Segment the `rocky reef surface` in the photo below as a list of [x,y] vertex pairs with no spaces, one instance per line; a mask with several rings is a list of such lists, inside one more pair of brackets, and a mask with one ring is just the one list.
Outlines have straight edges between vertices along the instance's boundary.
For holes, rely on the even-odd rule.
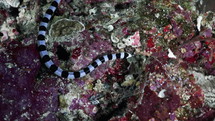
[[54,16],[51,20],[49,28],[49,33],[46,37],[49,54],[53,61],[62,68],[66,70],[76,71],[85,67],[98,57],[106,54],[120,52],[128,52],[133,53],[133,57],[126,60],[109,61],[96,68],[93,72],[82,78],[70,80],[59,77],[53,74],[41,63],[38,51],[36,46],[38,26],[44,13],[50,5],[53,0],[37,0],[33,1],[27,0],[0,0],[0,110],[0,121],[24,121],[28,120],[33,121],[54,121],[58,120],[63,121],[211,121],[215,120],[215,13],[208,8],[206,3],[196,0],[62,0]]

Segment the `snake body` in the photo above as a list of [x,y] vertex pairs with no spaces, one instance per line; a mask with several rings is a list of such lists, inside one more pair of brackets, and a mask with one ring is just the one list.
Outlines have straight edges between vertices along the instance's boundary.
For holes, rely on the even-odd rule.
[[47,11],[45,13],[44,17],[43,17],[41,22],[40,22],[38,35],[37,39],[38,49],[40,54],[41,60],[45,65],[47,68],[51,70],[51,72],[52,72],[58,76],[66,78],[71,79],[79,78],[84,76],[91,72],[100,65],[105,62],[110,60],[121,59],[125,59],[131,57],[132,55],[128,53],[124,52],[113,54],[108,54],[101,57],[100,57],[86,67],[78,71],[71,72],[63,70],[55,64],[54,63],[49,56],[46,47],[45,36],[46,36],[48,24],[50,20],[53,16],[61,0],[54,0],[51,4]]

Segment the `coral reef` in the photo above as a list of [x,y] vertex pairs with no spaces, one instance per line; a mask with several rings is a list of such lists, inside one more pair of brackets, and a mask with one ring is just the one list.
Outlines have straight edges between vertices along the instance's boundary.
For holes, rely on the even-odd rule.
[[0,3],[3,3],[4,5],[9,7],[9,6],[17,8],[20,4],[20,0],[1,0]]
[[215,120],[215,17],[215,11],[206,11],[202,10],[203,6],[208,3],[198,0],[110,0],[62,0],[55,14],[51,19],[48,34],[46,37],[48,54],[57,65],[66,70],[77,71],[89,65],[93,60],[106,54],[121,52],[128,52],[133,54],[132,58],[107,62],[96,68],[96,70],[84,77],[72,80],[67,79],[55,76],[41,63],[36,44],[39,23],[44,13],[50,5],[52,0],[43,1],[17,0],[0,0],[0,86],[0,121],[16,120],[20,121],[31,120],[54,121],[58,120],[69,121],[162,121],[211,121]]

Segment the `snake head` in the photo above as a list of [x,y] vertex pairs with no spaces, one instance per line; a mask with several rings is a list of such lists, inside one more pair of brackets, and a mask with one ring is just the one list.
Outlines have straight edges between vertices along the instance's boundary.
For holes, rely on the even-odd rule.
[[128,53],[126,54],[128,54],[126,58],[128,58],[132,57],[132,54]]

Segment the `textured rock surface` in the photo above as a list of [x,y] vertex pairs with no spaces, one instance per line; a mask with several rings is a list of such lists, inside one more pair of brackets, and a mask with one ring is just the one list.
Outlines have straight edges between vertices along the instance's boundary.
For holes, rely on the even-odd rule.
[[215,114],[214,78],[215,74],[215,41],[214,37],[215,29],[215,13],[204,11],[211,9],[212,4],[204,10],[204,5],[209,3],[193,0],[168,0],[170,1],[149,0],[65,0],[61,2],[55,16],[51,18],[47,40],[47,47],[50,56],[54,62],[62,68],[66,70],[76,71],[86,66],[98,57],[106,54],[118,52],[127,52],[134,53],[134,57],[127,60],[122,60],[110,61],[101,65],[93,72],[82,78],[71,80],[64,79],[54,75],[41,64],[36,46],[36,41],[38,30],[38,26],[42,16],[49,6],[52,0],[41,0],[33,2],[29,0],[0,0],[0,85],[0,121],[16,120],[20,121],[29,120],[43,120],[51,121],[62,120],[67,121],[71,120],[86,121],[158,121],[194,121],[198,120],[203,121],[213,121]]
[[0,2],[7,6],[9,5],[10,6],[17,8],[20,4],[20,0],[0,0]]

